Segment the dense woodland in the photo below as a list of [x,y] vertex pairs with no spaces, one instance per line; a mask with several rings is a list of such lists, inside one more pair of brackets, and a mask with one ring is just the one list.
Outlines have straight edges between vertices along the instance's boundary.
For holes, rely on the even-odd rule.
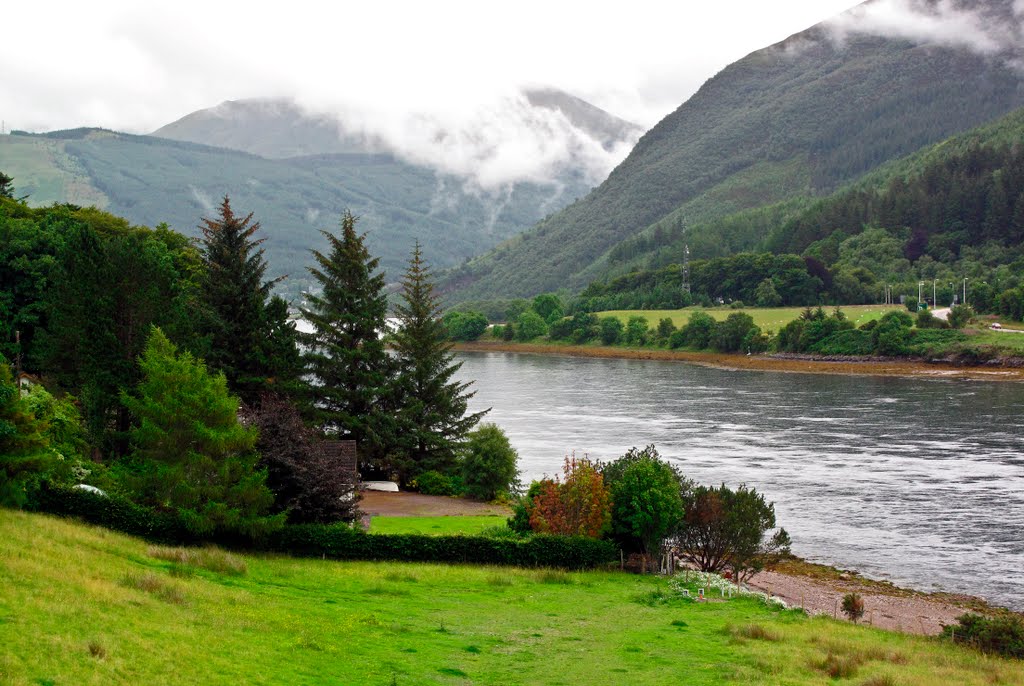
[[[1024,129],[1024,112],[1018,112],[985,129],[955,139],[877,171],[854,186],[817,201],[796,200],[738,213],[709,223],[688,227],[679,220],[658,226],[616,246],[607,259],[619,276],[593,283],[579,296],[587,309],[664,307],[682,304],[678,291],[683,251],[689,246],[694,257],[691,267],[693,291],[697,301],[736,300],[765,306],[776,299],[758,298],[751,265],[760,264],[757,274],[772,281],[781,298],[776,304],[854,304],[882,302],[887,285],[898,295],[917,298],[917,282],[937,280],[941,304],[949,304],[963,278],[968,278],[972,301],[981,311],[998,311],[1015,317],[1016,307],[999,307],[999,296],[1019,288],[1024,254],[1024,150],[1017,135]],[[814,298],[802,301],[768,264],[769,254],[778,259],[787,252],[793,260],[802,255],[808,274],[819,280]],[[703,278],[710,267],[712,275],[719,265],[728,265],[731,278],[723,274],[711,280]]]
[[[330,252],[314,252],[311,279],[320,286],[303,311],[314,332],[299,334],[289,316],[287,304],[272,292],[259,222],[235,212],[225,197],[215,216],[202,219],[200,240],[193,241],[162,226],[149,230],[93,208],[59,205],[36,209],[15,198],[10,177],[0,177],[0,359],[3,410],[0,470],[4,504],[29,502],[41,481],[91,484],[147,507],[174,510],[194,533],[228,530],[253,533],[289,522],[351,520],[358,510],[352,478],[329,464],[320,444],[324,437],[356,440],[363,466],[406,484],[427,471],[459,472],[470,434],[482,415],[467,413],[468,385],[451,380],[455,371],[432,282],[418,246],[413,250],[396,309],[402,325],[390,337],[393,355],[385,350],[387,302],[383,278],[348,213],[338,233],[324,232]],[[26,399],[15,389],[11,372],[24,372],[33,380]],[[516,477],[512,453],[512,474],[501,483],[484,484],[492,493],[510,490]]]

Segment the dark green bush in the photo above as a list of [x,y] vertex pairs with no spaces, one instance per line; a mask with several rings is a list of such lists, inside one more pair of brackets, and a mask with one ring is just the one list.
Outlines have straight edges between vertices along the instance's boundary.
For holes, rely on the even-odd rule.
[[435,470],[431,470],[422,473],[416,477],[415,482],[419,492],[426,495],[447,496],[459,495],[462,491],[462,487],[461,480],[441,473]]
[[343,559],[448,562],[581,569],[604,565],[618,560],[618,550],[611,542],[587,538],[539,535],[523,540],[467,536],[438,536],[367,534],[342,524],[325,525],[317,524],[287,525],[255,538],[238,532],[220,529],[203,538],[194,534],[175,512],[160,512],[136,505],[123,498],[103,496],[80,490],[43,484],[33,495],[32,504],[35,510],[52,514],[79,518],[87,522],[159,543],[181,545],[213,543],[236,549],[278,552],[294,555]]
[[846,330],[835,333],[817,342],[809,348],[809,352],[824,355],[839,355],[862,356],[870,355],[875,351],[870,331],[862,330]]
[[958,625],[944,626],[942,636],[955,642],[970,645],[984,652],[1011,658],[1024,659],[1024,620],[1016,616],[985,617],[974,613],[968,613],[958,617]]

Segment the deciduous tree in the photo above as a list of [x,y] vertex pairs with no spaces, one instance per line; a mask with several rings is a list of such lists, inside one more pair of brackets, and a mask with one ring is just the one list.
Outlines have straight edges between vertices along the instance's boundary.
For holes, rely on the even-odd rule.
[[596,538],[607,532],[611,523],[611,496],[600,471],[600,466],[586,458],[572,456],[565,459],[563,470],[563,479],[546,479],[541,482],[538,495],[534,498],[529,520],[531,529],[538,532],[565,535],[578,535]]

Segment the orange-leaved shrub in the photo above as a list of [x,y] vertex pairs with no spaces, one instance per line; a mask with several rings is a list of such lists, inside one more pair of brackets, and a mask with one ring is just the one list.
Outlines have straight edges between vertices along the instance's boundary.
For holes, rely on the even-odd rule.
[[611,496],[602,476],[599,463],[593,462],[587,458],[578,458],[574,455],[565,459],[562,478],[546,479],[540,482],[540,493],[534,497],[529,519],[530,527],[535,532],[565,535],[576,535],[598,538],[609,530],[611,519]]

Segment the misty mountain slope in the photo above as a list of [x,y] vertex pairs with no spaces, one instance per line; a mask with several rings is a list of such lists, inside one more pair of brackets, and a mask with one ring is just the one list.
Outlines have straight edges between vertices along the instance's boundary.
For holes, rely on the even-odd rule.
[[531,105],[561,112],[575,126],[600,142],[606,150],[610,150],[617,144],[639,137],[644,132],[643,127],[619,118],[579,98],[558,89],[550,88],[529,88],[523,90],[523,94]]
[[340,120],[330,116],[308,113],[291,101],[283,98],[254,98],[235,101],[226,101],[216,106],[191,113],[152,132],[151,136],[239,150],[270,158],[282,158],[320,154],[385,152],[385,146],[369,137],[345,130]]
[[46,134],[0,136],[0,168],[15,178],[16,193],[29,195],[30,205],[57,203],[96,204],[135,223],[153,226],[161,222],[194,237],[201,217],[212,215],[223,194],[229,194],[237,212],[251,212],[262,224],[271,275],[290,274],[282,289],[296,296],[307,281],[306,266],[311,263],[309,249],[325,246],[320,229],[335,230],[341,212],[348,207],[361,218],[359,228],[369,233],[368,244],[391,280],[402,273],[415,239],[422,241],[426,257],[437,269],[453,265],[513,235],[562,205],[571,189],[523,183],[495,193],[467,190],[462,180],[397,160],[389,155],[348,154],[272,160],[237,151],[152,137],[127,135],[92,128]]
[[[958,48],[865,34],[848,34],[837,40],[826,26],[818,26],[738,61],[710,80],[689,100],[642,137],[628,158],[591,194],[489,254],[470,262],[448,278],[453,300],[526,295],[566,287],[576,290],[602,271],[592,266],[618,243],[677,210],[685,222],[707,221],[743,208],[742,188],[759,187],[763,192],[750,194],[746,207],[754,207],[802,194],[799,179],[805,179],[810,194],[824,194],[886,161],[998,117],[1024,103],[1021,75],[998,59]],[[687,212],[686,204],[746,173],[732,204],[706,204]]]

